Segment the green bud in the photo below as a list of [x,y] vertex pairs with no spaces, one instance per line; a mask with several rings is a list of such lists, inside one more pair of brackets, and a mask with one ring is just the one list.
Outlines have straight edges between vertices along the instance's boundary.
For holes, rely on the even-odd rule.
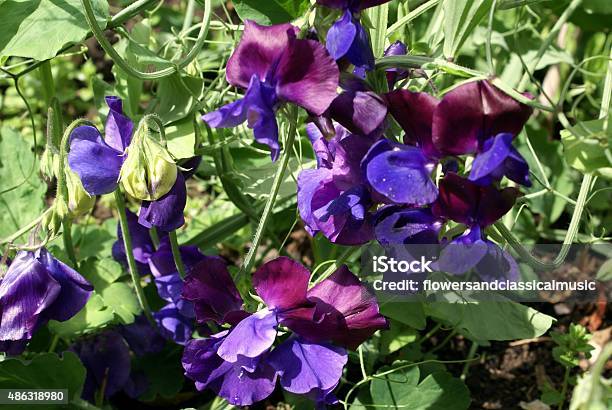
[[157,200],[170,191],[176,180],[178,170],[176,165],[166,148],[150,136],[146,125],[141,124],[127,150],[127,157],[121,169],[120,181],[127,193],[137,199],[150,201]]
[[69,211],[65,201],[60,197],[55,200],[53,204],[51,212],[48,212],[43,219],[42,226],[48,231],[51,236],[57,235],[61,231],[62,222]]
[[92,209],[95,203],[95,197],[90,196],[84,189],[79,177],[67,166],[65,166],[64,170],[66,178],[66,184],[68,195],[68,209],[72,216],[78,216],[86,214]]
[[54,149],[47,147],[43,153],[41,157],[40,164],[40,169],[41,173],[46,180],[50,181],[59,174],[59,153],[55,152],[54,153]]

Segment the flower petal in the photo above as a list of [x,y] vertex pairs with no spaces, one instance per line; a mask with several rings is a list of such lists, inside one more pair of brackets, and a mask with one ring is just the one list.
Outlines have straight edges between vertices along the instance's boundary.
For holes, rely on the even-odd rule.
[[161,333],[166,339],[171,340],[178,344],[183,345],[192,338],[193,330],[193,326],[192,319],[184,316],[178,308],[174,304],[170,303],[158,311],[153,314],[155,320]]
[[348,357],[345,349],[328,344],[321,344],[308,342],[295,337],[291,337],[273,350],[268,360],[271,366],[275,368],[280,377],[281,386],[287,391],[298,394],[305,394],[315,389],[326,390],[333,388],[338,384]]
[[357,33],[353,42],[346,56],[346,57],[354,66],[368,70],[373,70],[375,61],[368,34],[362,25],[358,21],[354,21],[357,29]]
[[263,300],[270,309],[284,310],[294,308],[306,302],[306,293],[308,286],[310,276],[310,272],[301,264],[288,257],[279,257],[266,263],[255,272],[252,278],[253,285],[257,293]]
[[[154,246],[147,228],[138,223],[138,217],[128,209],[126,212],[128,229],[131,239],[134,257],[138,265],[138,269],[141,275],[149,273],[148,263],[154,251]],[[127,267],[127,261],[123,239],[123,235],[119,222],[117,225],[117,235],[118,239],[113,245],[112,250],[113,258]]]
[[109,108],[109,113],[106,121],[105,130],[105,141],[109,146],[119,152],[124,152],[131,142],[132,134],[134,125],[130,119],[123,114],[122,101],[119,97],[113,96],[106,96],[105,100]]
[[435,110],[438,104],[438,100],[434,97],[426,93],[419,93],[406,90],[398,90],[385,94],[390,113],[405,131],[404,142],[406,144],[415,145],[421,148],[426,156],[430,158],[438,158],[442,155],[434,146],[432,140],[432,123]]
[[331,172],[325,168],[322,169],[302,170],[298,176],[298,190],[297,195],[298,209],[301,217],[309,234],[313,236],[319,231],[316,220],[313,214],[312,205],[313,198],[321,186],[323,181],[331,179]]
[[334,99],[329,109],[329,115],[351,132],[357,134],[368,135],[381,127],[385,119],[387,112],[387,107],[383,100],[376,93],[367,91],[346,91]]
[[155,227],[162,231],[169,232],[177,229],[184,225],[185,220],[184,215],[184,210],[186,203],[187,195],[184,176],[179,172],[173,186],[169,192],[157,200],[153,201],[142,201],[138,219],[139,223],[147,228]]
[[327,51],[319,42],[312,40],[305,40],[291,39],[285,51],[282,55],[275,71],[274,78],[276,82],[276,93],[279,99],[297,104],[315,115],[321,115],[326,111],[337,94],[337,89],[339,81],[339,71],[338,67]]
[[520,271],[516,262],[512,256],[501,248],[496,244],[486,239],[485,241],[488,247],[487,253],[476,266],[476,270],[480,278],[485,281],[490,282],[497,280],[503,280],[518,281],[520,276]]
[[277,62],[283,52],[286,48],[290,38],[294,38],[299,29],[289,24],[283,24],[268,26],[262,26],[250,20],[246,20],[243,34],[237,47],[228,61],[226,71],[226,76],[229,83],[236,86],[247,88],[253,75],[257,75],[260,79],[265,80],[267,75],[271,69]]
[[508,133],[502,133],[486,141],[485,144],[486,149],[477,155],[472,164],[472,168],[468,180],[476,182],[486,179],[482,185],[489,183],[491,174],[495,174],[505,161],[510,154],[512,143],[513,135]]
[[99,195],[112,192],[117,188],[120,171],[123,162],[123,158],[120,153],[109,146],[103,141],[97,129],[91,126],[79,126],[71,133],[70,150],[68,154],[68,162],[71,170],[79,176],[85,190],[91,195]]
[[436,199],[438,192],[430,176],[430,171],[427,166],[427,159],[419,148],[393,143],[384,139],[373,145],[363,161],[363,165],[367,180],[373,189],[393,203],[413,205],[424,205],[432,202]]
[[226,361],[234,363],[238,361],[240,357],[255,358],[267,351],[271,347],[274,342],[276,337],[278,321],[275,312],[267,309],[264,309],[245,318],[235,326],[225,338],[219,347],[218,351],[218,355]]
[[393,244],[437,244],[441,224],[438,219],[434,217],[429,208],[416,209],[393,205],[388,205],[378,210],[375,219],[375,230],[376,238],[382,245]]
[[337,60],[343,57],[347,54],[353,43],[357,34],[357,27],[353,20],[352,13],[347,8],[342,15],[330,28],[327,34],[326,41],[326,47],[331,57],[335,60]]
[[205,257],[205,259],[192,267],[188,272],[183,289],[182,295],[183,299],[193,302],[196,316],[199,323],[204,323],[207,321],[212,320],[220,324],[224,323],[225,316],[232,312],[241,310],[242,299],[232,279],[224,261],[217,257]]

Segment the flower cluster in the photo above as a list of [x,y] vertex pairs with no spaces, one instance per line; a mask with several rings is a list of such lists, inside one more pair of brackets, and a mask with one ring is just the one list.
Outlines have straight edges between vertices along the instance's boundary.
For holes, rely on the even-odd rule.
[[200,263],[194,266],[186,279],[182,296],[193,303],[197,320],[202,324],[212,321],[219,325],[228,324],[230,328],[201,339],[193,339],[187,343],[183,357],[183,364],[187,376],[195,381],[199,391],[208,388],[235,405],[248,405],[267,398],[275,388],[277,379],[286,391],[306,395],[320,405],[337,402],[331,392],[338,384],[347,359],[346,347],[354,349],[376,331],[387,327],[386,319],[381,315],[375,299],[345,265],[329,277],[309,289],[310,272],[302,265],[286,257],[280,257],[265,264],[254,273],[252,280],[255,289],[264,304],[257,312],[252,313],[242,310],[242,299],[225,266],[219,263]]

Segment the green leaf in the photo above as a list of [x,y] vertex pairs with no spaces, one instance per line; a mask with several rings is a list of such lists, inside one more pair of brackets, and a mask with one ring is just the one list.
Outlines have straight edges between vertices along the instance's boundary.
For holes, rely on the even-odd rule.
[[600,268],[598,271],[596,278],[602,282],[606,282],[612,280],[612,259],[608,259]]
[[129,324],[134,322],[135,316],[139,315],[141,311],[135,292],[127,283],[121,282],[116,282],[100,290],[101,295],[104,300],[105,304],[109,306],[119,318],[123,324]]
[[44,196],[47,186],[39,179],[38,174],[39,165],[32,148],[30,141],[25,140],[23,136],[8,126],[3,126],[0,130],[0,192],[13,188],[12,190],[0,194],[0,238],[7,237],[39,216],[44,208]]
[[267,25],[277,24],[289,22],[303,15],[311,3],[307,0],[233,0],[236,11],[243,21],[247,19],[253,20],[260,24]]
[[605,151],[608,146],[608,142],[604,126],[604,119],[582,122],[566,130],[561,130],[561,138],[564,149],[565,158],[569,165],[582,173],[594,173],[612,179],[612,165],[606,155]]
[[160,80],[156,94],[159,100],[159,104],[156,111],[160,116],[164,123],[168,123],[184,119],[197,108],[198,98],[202,90],[203,82],[201,78],[184,75],[174,74]]
[[[54,353],[43,353],[35,355],[31,360],[27,361],[16,358],[8,358],[0,363],[0,388],[5,389],[68,389],[68,396],[69,400],[79,399],[81,394],[85,378],[86,371],[76,354],[67,351],[63,353],[61,357]],[[65,405],[59,406],[44,405],[43,408],[65,408]]]
[[387,355],[394,352],[411,343],[415,342],[418,338],[418,332],[414,329],[406,326],[394,321],[390,321],[390,329],[383,332],[381,332],[380,343],[380,354]]
[[444,10],[444,38],[443,53],[448,58],[454,57],[467,38],[482,19],[488,12],[492,5],[492,0],[444,0],[443,8]]
[[[83,40],[89,30],[82,8],[81,0],[0,0],[0,16],[2,16],[2,29],[0,33],[0,56],[16,56],[36,59],[40,61],[52,58],[65,46]],[[109,15],[108,4],[106,0],[93,0],[92,3],[95,15],[99,25],[104,28]]]
[[170,126],[166,127],[165,132],[166,130],[167,147],[171,154],[178,159],[190,158],[195,156],[196,140],[196,133],[194,129],[193,118],[185,118],[185,119]]
[[456,410],[467,409],[470,402],[469,391],[463,382],[445,371],[435,372],[427,376],[419,384],[420,372],[418,367],[414,366],[391,373],[381,377],[376,377],[372,382],[370,388],[373,401],[377,405],[383,405],[392,408],[409,408],[413,410],[425,410],[429,409],[444,410]]
[[115,317],[113,310],[107,306],[101,296],[94,291],[84,308],[76,315],[67,321],[59,322],[53,320],[49,322],[49,329],[54,333],[63,338],[71,338],[76,336],[94,331],[112,322]]
[[146,401],[154,400],[158,395],[165,398],[174,398],[181,390],[184,383],[184,370],[181,365],[181,361],[182,349],[171,348],[172,350],[167,349],[158,354],[147,355],[140,359],[136,360],[133,366],[133,371],[138,372],[143,372],[146,376],[148,384],[148,388],[138,399]]
[[[499,296],[499,300],[482,300],[464,295],[460,299],[455,294],[454,299],[441,302],[434,302],[426,306],[427,313],[445,321],[454,327],[465,332],[469,336],[477,341],[483,341],[482,345],[491,340],[505,340],[524,339],[538,337],[545,333],[550,327],[554,319],[550,316],[541,313],[532,308],[528,307]],[[486,295],[490,298],[494,295]]]
[[426,323],[426,319],[423,304],[419,302],[388,302],[384,303],[381,303],[381,312],[383,315],[419,330],[425,329]]

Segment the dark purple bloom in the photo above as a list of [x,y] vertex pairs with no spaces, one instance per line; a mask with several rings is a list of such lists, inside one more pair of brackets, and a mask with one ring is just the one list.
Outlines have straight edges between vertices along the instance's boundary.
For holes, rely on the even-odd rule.
[[369,135],[373,133],[380,134],[383,127],[385,118],[387,113],[387,108],[384,100],[377,94],[369,89],[365,82],[358,78],[352,77],[349,74],[348,78],[341,79],[341,86],[344,90],[340,95],[335,98],[326,114],[344,127],[352,133],[364,135]]
[[[391,68],[386,70],[386,74],[388,85],[388,89],[392,90],[395,84],[399,81],[408,77],[409,73],[405,69]],[[402,42],[398,40],[389,46],[384,52],[384,56],[399,56],[407,54],[407,49],[406,45]]]
[[365,29],[359,21],[359,17],[362,10],[388,2],[389,0],[317,0],[317,4],[327,7],[342,10],[342,15],[332,26],[327,33],[326,46],[331,56],[337,60],[346,57],[359,71],[370,70],[374,68],[374,56],[370,44],[368,35]]
[[518,278],[518,268],[513,258],[492,242],[484,238],[483,229],[496,221],[511,209],[519,193],[516,188],[507,188],[499,190],[492,186],[481,186],[454,173],[449,173],[440,182],[440,194],[436,202],[433,206],[433,213],[438,216],[449,219],[467,225],[467,230],[460,236],[449,243],[443,250],[438,263],[441,269],[453,274],[461,274],[473,268],[477,270],[482,278],[488,280],[502,276],[508,279],[514,280]]
[[163,348],[165,344],[164,338],[162,338],[157,329],[153,328],[144,315],[141,315],[136,318],[134,322],[128,325],[119,326],[118,330],[128,344],[130,348],[136,355],[141,356],[146,354],[159,353]]
[[184,214],[184,210],[187,198],[185,179],[181,172],[178,172],[176,180],[169,192],[157,200],[153,201],[142,201],[138,218],[138,222],[147,228],[155,227],[162,231],[169,232],[177,229],[184,225],[185,221]]
[[317,169],[302,171],[298,177],[298,209],[308,231],[313,235],[320,231],[332,242],[347,245],[353,245],[366,243],[373,238],[373,234],[369,209],[372,204],[372,199],[363,179],[360,162],[372,143],[371,139],[358,135],[348,134],[340,128],[331,140],[327,141],[314,124],[307,124],[307,132],[315,150],[319,164]]
[[6,351],[16,354],[20,353],[38,328],[45,325],[49,320],[66,321],[78,313],[85,305],[94,287],[77,272],[70,267],[54,258],[46,249],[42,248],[34,252],[26,251],[19,252],[9,267],[0,284],[0,342]]
[[125,159],[125,150],[130,144],[134,127],[132,121],[123,114],[121,98],[110,96],[106,98],[106,102],[109,107],[109,112],[106,123],[104,138],[94,126],[79,126],[71,133],[70,148],[68,159],[69,166],[79,177],[85,190],[91,195],[98,195],[113,192],[117,187],[121,168]]
[[81,341],[72,346],[70,350],[76,353],[87,370],[87,374],[82,394],[83,398],[93,402],[95,397],[100,394],[107,398],[122,390],[130,380],[131,364],[130,353],[127,343],[120,334],[114,331],[106,331],[93,337]]
[[529,167],[526,161],[521,155],[512,145],[513,135],[508,133],[501,133],[484,141],[480,152],[473,161],[469,179],[481,185],[488,185],[495,181],[501,180],[503,176],[517,183],[530,187],[532,184],[529,178]]
[[[379,313],[375,299],[345,266],[308,291],[310,272],[302,265],[288,258],[282,257],[266,263],[253,274],[253,286],[266,305],[264,309],[246,316],[230,329],[206,339],[191,340],[187,343],[183,358],[186,375],[195,380],[197,389],[209,388],[235,405],[248,405],[265,398],[273,391],[278,377],[285,390],[299,394],[305,394],[320,403],[335,403],[331,392],[337,385],[347,360],[347,353],[343,348],[331,345],[330,341],[355,348],[378,329],[387,327],[386,320]],[[185,290],[195,293],[202,288],[201,302],[195,302],[197,312],[199,303],[205,304],[208,311],[212,311],[210,303],[216,299],[204,297],[212,295],[209,283],[201,287],[195,276],[188,280]],[[297,332],[277,347],[273,348],[279,323]],[[224,299],[234,299],[230,292]]]
[[442,224],[442,220],[433,215],[430,208],[411,208],[395,205],[387,205],[377,211],[375,218],[375,232],[376,238],[382,245],[405,244],[438,244],[438,237]]
[[178,344],[183,345],[191,338],[194,330],[193,316],[184,315],[184,309],[180,309],[173,303],[168,303],[161,309],[153,313],[154,318],[158,326],[162,336],[169,340],[171,340]]
[[289,24],[262,26],[247,19],[242,38],[227,64],[226,74],[228,82],[235,86],[247,89],[245,97],[203,116],[203,120],[213,127],[218,128],[234,127],[246,121],[249,127],[253,129],[255,140],[270,147],[272,159],[277,160],[280,150],[275,112],[281,103],[290,102],[299,105],[315,115],[322,115],[335,97],[339,74],[338,67],[319,43],[312,40],[296,39],[297,28]]
[[437,189],[431,178],[431,173],[435,166],[435,162],[427,157],[421,148],[392,142],[386,139],[382,139],[371,147],[363,160],[362,165],[365,176],[373,190],[384,197],[390,203],[422,206],[431,203],[437,198]]

